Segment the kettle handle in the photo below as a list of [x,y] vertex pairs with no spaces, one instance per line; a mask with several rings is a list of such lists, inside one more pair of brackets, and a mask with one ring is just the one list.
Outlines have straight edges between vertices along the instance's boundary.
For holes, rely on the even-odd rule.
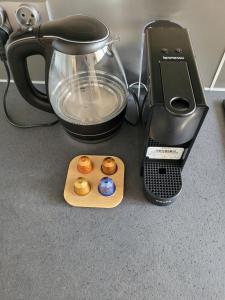
[[[23,38],[12,42],[8,44],[7,49],[7,56],[10,68],[16,85],[20,93],[27,102],[33,106],[41,110],[48,112],[53,113],[53,110],[49,100],[48,93],[48,76],[51,58],[53,52],[50,41],[44,41],[40,39],[33,37],[28,38]],[[27,58],[36,54],[43,56],[45,60],[45,82],[47,94],[45,94],[38,90],[33,84],[30,77],[27,64]]]

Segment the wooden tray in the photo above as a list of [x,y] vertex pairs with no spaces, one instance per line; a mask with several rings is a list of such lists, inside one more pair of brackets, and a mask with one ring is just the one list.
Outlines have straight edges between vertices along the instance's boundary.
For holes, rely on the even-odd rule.
[[[123,162],[120,158],[113,156],[109,156],[115,159],[118,168],[116,173],[112,175],[106,175],[102,172],[101,168],[102,162],[107,156],[84,155],[89,157],[92,161],[94,166],[92,171],[88,174],[83,174],[78,171],[77,167],[77,163],[81,155],[76,157],[70,162],[66,181],[65,185],[64,194],[65,201],[72,206],[81,207],[104,208],[111,208],[115,207],[120,204],[123,198],[124,192],[124,179],[125,167]],[[100,194],[98,190],[98,186],[100,181],[103,177],[110,177],[114,182],[116,186],[116,190],[114,194],[110,196],[104,196]],[[74,182],[78,177],[82,177],[86,178],[89,182],[91,186],[91,190],[88,195],[82,196],[77,195],[74,191]]]

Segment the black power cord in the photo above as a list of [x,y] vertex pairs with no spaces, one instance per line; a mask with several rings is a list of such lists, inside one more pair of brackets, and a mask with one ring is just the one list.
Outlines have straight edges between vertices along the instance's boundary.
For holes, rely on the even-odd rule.
[[13,120],[13,119],[9,114],[7,107],[7,98],[8,92],[10,85],[10,73],[7,61],[3,60],[2,59],[7,75],[7,84],[4,92],[3,99],[3,106],[5,115],[8,122],[13,126],[17,128],[27,129],[32,128],[45,127],[49,127],[54,125],[58,123],[58,120],[48,123],[44,123],[30,124],[19,123]]
[[138,98],[134,91],[133,92],[132,87],[129,87],[128,90],[129,93],[132,98],[135,105],[136,109],[137,116],[136,121],[132,122],[128,117],[129,116],[125,115],[125,119],[127,123],[133,126],[135,126],[139,123],[140,119],[140,106]]
[[[135,103],[137,111],[137,118],[136,122],[132,123],[131,121],[126,118],[126,121],[130,124],[134,126],[138,124],[139,122],[143,123],[143,118],[144,110],[147,98],[148,92],[148,90],[145,84],[141,82],[135,82],[131,84],[130,83],[128,90],[131,95],[132,95],[134,103]],[[145,90],[145,94],[142,93],[143,99],[141,102],[140,92],[140,88],[142,88]],[[138,86],[138,94],[136,94],[135,89],[136,91]]]
[[31,128],[44,127],[49,127],[54,125],[58,123],[58,119],[52,122],[47,123],[27,124],[23,123],[19,123],[13,120],[13,119],[10,115],[7,108],[7,97],[10,85],[11,79],[10,72],[5,51],[5,45],[8,39],[9,35],[1,28],[0,29],[0,58],[4,65],[7,76],[7,82],[5,90],[3,96],[3,107],[6,118],[9,123],[13,126],[17,128],[27,129]]

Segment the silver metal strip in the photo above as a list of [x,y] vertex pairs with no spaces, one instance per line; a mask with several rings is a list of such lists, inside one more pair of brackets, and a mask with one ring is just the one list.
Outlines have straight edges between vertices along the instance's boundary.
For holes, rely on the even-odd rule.
[[217,69],[212,81],[211,86],[210,84],[209,90],[213,90],[217,81],[218,78],[220,74],[225,61],[225,52],[224,52],[220,62]]
[[[32,83],[35,84],[45,85],[45,82],[41,80],[40,81],[36,80],[32,80]],[[6,83],[9,81],[6,79],[0,79],[0,83]],[[10,83],[14,83],[16,82],[12,79],[11,78]]]
[[224,92],[225,90],[225,88],[220,87],[222,88],[218,87],[219,88],[213,88],[205,87],[204,90],[207,91],[221,92]]

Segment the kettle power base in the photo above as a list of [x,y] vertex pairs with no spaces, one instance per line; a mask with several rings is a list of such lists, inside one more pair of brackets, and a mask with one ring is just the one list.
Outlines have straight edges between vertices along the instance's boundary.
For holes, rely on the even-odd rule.
[[[110,140],[110,139],[118,133],[122,125],[123,118],[123,114],[121,114],[121,120],[118,120],[118,124],[117,124],[109,130],[104,131],[106,132],[102,132],[99,134],[92,134],[86,135],[88,134],[82,134],[81,125],[78,126],[80,127],[79,129],[74,127],[73,123],[72,125],[64,125],[65,132],[67,133],[69,137],[73,138],[73,139],[83,143],[90,144],[96,144]],[[80,130],[80,132],[77,131]]]
[[161,206],[166,206],[172,204],[175,200],[177,195],[180,193],[182,186],[181,170],[179,161],[155,161],[145,157],[144,162],[144,192],[148,200],[149,200],[154,204]]
[[[109,156],[80,155],[71,160],[69,166],[65,185],[64,194],[64,198],[67,203],[72,206],[78,207],[101,208],[111,208],[115,207],[121,203],[123,199],[124,193],[124,179],[125,167],[123,162],[120,158],[113,156],[107,157]],[[116,170],[114,174],[110,175],[103,172],[102,167],[104,159],[113,159],[116,164]],[[79,168],[80,164],[79,164],[83,157],[88,158],[91,162],[91,166],[92,170],[86,169],[88,165],[82,166],[85,169]],[[102,195],[105,193],[107,195]]]

